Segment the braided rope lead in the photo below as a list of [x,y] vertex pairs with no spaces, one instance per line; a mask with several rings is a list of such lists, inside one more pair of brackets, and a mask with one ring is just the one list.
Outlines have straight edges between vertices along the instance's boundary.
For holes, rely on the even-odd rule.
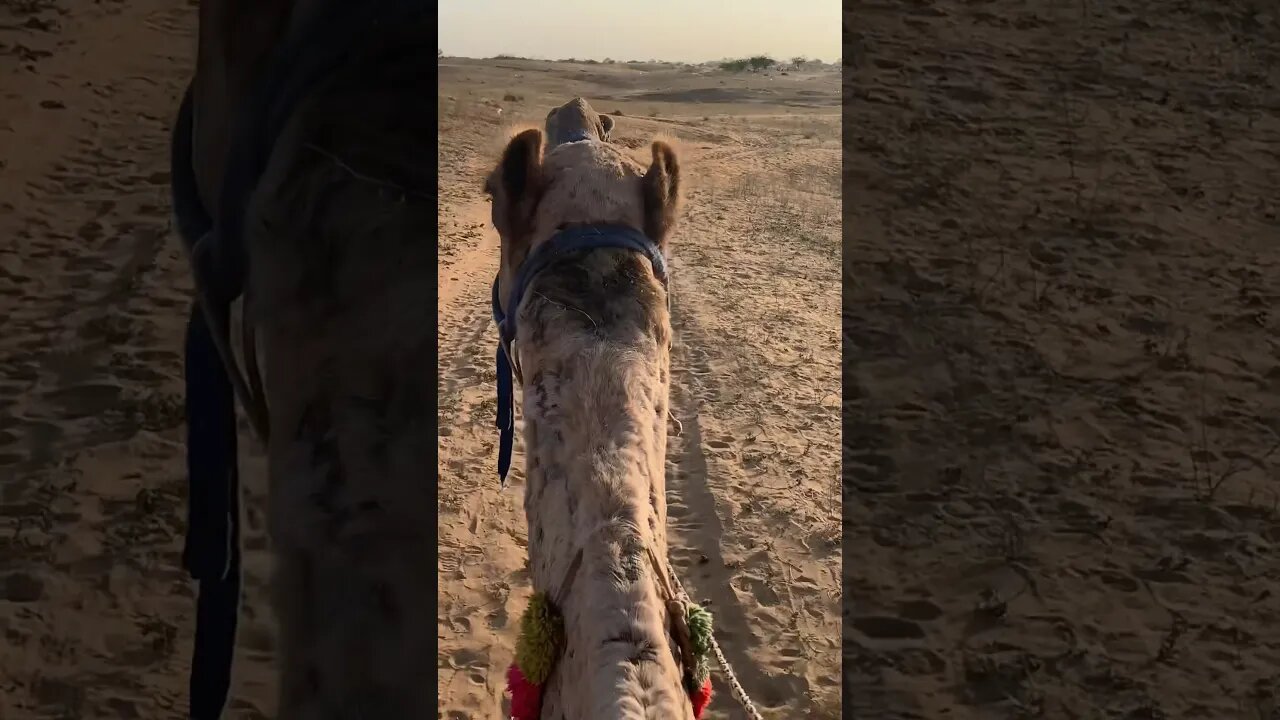
[[[751,720],[763,720],[763,718],[749,698],[721,649],[713,634],[710,639],[712,649],[718,663],[722,669],[731,689],[732,694],[742,706]],[[668,561],[668,573],[678,592],[683,596],[686,601],[690,601],[689,596],[676,574],[673,566]]]

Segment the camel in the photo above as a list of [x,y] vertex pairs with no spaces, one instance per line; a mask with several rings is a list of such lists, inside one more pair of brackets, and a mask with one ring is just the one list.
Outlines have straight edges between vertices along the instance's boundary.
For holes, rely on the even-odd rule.
[[495,316],[519,321],[502,343],[520,385],[523,407],[529,568],[534,589],[554,599],[563,621],[564,646],[541,695],[541,719],[691,720],[694,716],[686,683],[687,656],[682,654],[667,572],[665,464],[672,331],[660,257],[588,240],[544,263],[534,276],[520,276],[541,252],[571,233],[643,233],[658,256],[664,256],[677,218],[680,190],[678,157],[667,142],[653,141],[647,169],[607,140],[612,121],[606,124],[578,97],[547,115],[546,134],[533,127],[514,134],[484,186],[492,201],[492,221],[500,237],[500,266],[495,285]]
[[[239,600],[238,487],[233,392],[267,446],[273,607],[279,627],[279,718],[427,717],[436,703],[427,675],[434,670],[435,624],[423,610],[435,600],[435,570],[421,562],[435,546],[434,493],[428,474],[437,439],[430,433],[430,358],[434,356],[433,285],[422,280],[435,270],[429,179],[426,31],[436,23],[420,0],[262,0],[202,0],[195,78],[182,103],[173,137],[173,193],[178,225],[191,257],[198,295],[187,327],[188,457],[192,494],[185,563],[200,585],[191,717],[218,718],[227,696]],[[513,350],[525,393],[530,559],[535,588],[559,583],[568,642],[543,699],[543,718],[691,718],[686,651],[680,644],[666,580],[664,470],[670,331],[664,290],[642,256],[602,249],[540,274],[513,313],[522,321]],[[664,143],[654,143],[647,171],[604,142],[608,129],[603,119],[585,144],[570,130],[546,156],[537,130],[514,137],[489,185],[503,249],[499,286],[507,291],[524,258],[563,225],[613,223],[639,230],[664,250],[675,221],[679,187],[676,154]],[[242,302],[242,358],[231,351],[230,316],[233,302]],[[573,317],[586,302],[588,324]]]
[[596,113],[586,100],[580,97],[576,97],[564,104],[549,111],[544,125],[547,144],[551,147],[581,138],[594,138],[604,142],[609,141],[614,125],[613,117]]
[[[427,561],[436,545],[433,422],[435,330],[433,277],[436,269],[432,102],[425,91],[433,74],[424,41],[437,20],[421,0],[202,0],[194,79],[181,106],[173,137],[173,195],[178,224],[192,261],[198,298],[187,328],[189,517],[184,563],[200,585],[190,716],[219,718],[228,690],[239,599],[238,488],[233,390],[266,444],[268,459],[268,527],[274,563],[272,602],[279,629],[279,717],[300,720],[340,718],[424,718],[435,712],[436,622],[426,610],[435,602],[436,569]],[[232,354],[229,317],[235,300],[243,304],[243,359]]]

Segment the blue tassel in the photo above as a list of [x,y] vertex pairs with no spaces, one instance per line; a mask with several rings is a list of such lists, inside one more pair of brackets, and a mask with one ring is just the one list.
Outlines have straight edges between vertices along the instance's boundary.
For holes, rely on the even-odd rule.
[[186,337],[186,371],[187,461],[189,481],[188,524],[183,563],[198,585],[196,632],[190,679],[190,715],[196,720],[217,720],[224,707],[229,690],[238,618],[241,583],[239,535],[239,487],[234,393],[198,302],[193,304]]
[[496,355],[497,371],[497,413],[496,424],[500,434],[499,441],[498,472],[502,488],[505,488],[512,459],[514,439],[514,389],[513,374],[510,362],[501,344],[499,344]]

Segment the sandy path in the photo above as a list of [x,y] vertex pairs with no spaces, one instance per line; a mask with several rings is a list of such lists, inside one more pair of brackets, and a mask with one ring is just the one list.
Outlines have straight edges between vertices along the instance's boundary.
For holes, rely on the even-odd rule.
[[1280,228],[1275,189],[1280,181],[1280,33],[1258,4],[1206,1],[1085,3],[937,1],[847,9],[846,292],[846,589],[851,601],[845,632],[846,707],[867,720],[957,718],[1276,718],[1280,660],[1280,488],[1276,487],[1279,405],[1275,303],[1280,297]]
[[[838,717],[839,507],[836,503],[837,350],[838,115],[827,114],[824,139],[806,139],[792,126],[780,131],[763,115],[705,122],[695,117],[619,118],[618,141],[640,148],[655,131],[674,132],[682,141],[682,160],[690,188],[687,220],[673,242],[673,313],[677,339],[673,364],[673,410],[683,427],[671,444],[668,473],[672,559],[691,595],[710,602],[728,658],[768,718]],[[487,300],[498,251],[478,179],[496,155],[497,117],[486,106],[459,103],[442,112],[441,201],[440,338],[440,673],[442,718],[496,718],[502,706],[503,672],[512,656],[516,622],[528,598],[522,470],[515,470],[510,487],[500,493],[495,471],[493,335]],[[742,718],[724,685],[710,716]],[[570,83],[554,88],[565,97],[579,90]],[[518,442],[515,469],[523,464]]]
[[[139,0],[125,4],[38,3],[0,6],[0,47],[6,49],[0,74],[0,237],[0,318],[0,497],[0,717],[10,720],[89,717],[172,718],[184,712],[194,604],[180,555],[185,523],[181,345],[190,288],[187,265],[169,221],[168,127],[189,72],[194,42],[194,9],[184,4]],[[261,514],[250,509],[248,593],[231,718],[266,718],[271,688],[254,679],[269,677],[271,633],[262,593],[266,569]],[[248,461],[249,481],[260,477],[260,462]],[[261,495],[254,488],[249,503],[260,507]]]

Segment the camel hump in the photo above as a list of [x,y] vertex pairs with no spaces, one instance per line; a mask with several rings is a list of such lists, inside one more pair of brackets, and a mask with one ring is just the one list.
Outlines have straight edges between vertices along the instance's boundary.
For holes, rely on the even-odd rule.
[[599,115],[583,97],[576,97],[562,105],[551,110],[548,114],[545,125],[546,136],[548,140],[548,149],[563,143],[587,139],[607,142],[614,125],[612,117]]

